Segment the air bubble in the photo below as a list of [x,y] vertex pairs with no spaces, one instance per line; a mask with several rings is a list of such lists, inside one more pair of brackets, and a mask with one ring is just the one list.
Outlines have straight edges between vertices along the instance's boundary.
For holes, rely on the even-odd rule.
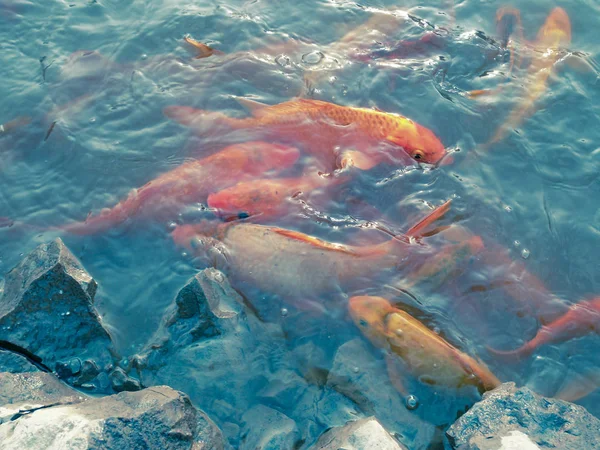
[[530,255],[530,251],[528,249],[524,248],[521,253],[521,255],[523,259],[527,259]]
[[288,315],[288,309],[286,308],[282,308],[281,310],[281,314],[284,318],[285,317]]
[[518,248],[521,244],[519,240],[515,240],[514,242],[514,246]]
[[60,296],[61,295],[63,294],[63,290],[61,288],[59,291]]
[[214,275],[214,280],[218,282],[219,283],[223,283],[224,281],[224,277],[222,273],[220,272],[216,272]]
[[413,410],[417,409],[419,405],[419,401],[417,397],[414,395],[408,395],[405,400],[405,404],[407,409],[412,411]]
[[323,52],[318,51],[314,51],[303,55],[302,57],[302,61],[307,64],[313,65],[317,65],[318,64],[323,60],[324,56]]
[[358,374],[360,371],[359,367],[355,366],[356,367],[352,367],[354,368],[352,369],[355,374]]
[[290,58],[284,55],[280,55],[275,58],[276,65],[277,64],[282,67],[286,67],[291,65],[291,63]]

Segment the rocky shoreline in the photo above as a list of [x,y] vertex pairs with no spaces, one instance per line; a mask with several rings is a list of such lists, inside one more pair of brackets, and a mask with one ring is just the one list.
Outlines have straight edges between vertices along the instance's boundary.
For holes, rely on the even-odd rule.
[[60,239],[38,246],[6,275],[0,297],[0,441],[3,449],[224,449],[421,449],[430,448],[498,450],[551,448],[574,449],[600,449],[600,422],[580,406],[540,396],[508,382],[488,393],[449,427],[433,423],[424,415],[411,412],[394,389],[381,381],[382,365],[366,349],[366,342],[355,338],[340,345],[331,359],[310,341],[290,349],[285,338],[289,331],[254,314],[220,271],[211,268],[199,272],[179,292],[149,343],[137,355],[120,355],[94,306],[97,283]]

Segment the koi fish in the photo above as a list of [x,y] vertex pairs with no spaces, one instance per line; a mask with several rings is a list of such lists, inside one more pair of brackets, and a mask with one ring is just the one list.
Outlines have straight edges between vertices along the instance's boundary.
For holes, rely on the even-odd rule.
[[538,348],[543,345],[560,343],[574,338],[583,336],[593,332],[600,333],[600,297],[591,300],[572,305],[565,314],[547,325],[541,327],[535,337],[517,349],[509,351],[504,351],[488,348],[491,352],[502,359],[513,360],[520,360],[529,356]]
[[85,235],[104,231],[134,216],[156,217],[175,213],[184,206],[198,202],[204,202],[211,190],[220,187],[225,188],[241,178],[248,178],[261,175],[270,170],[286,168],[294,164],[299,156],[299,151],[294,148],[257,141],[229,146],[214,154],[199,160],[187,162],[164,174],[131,193],[128,197],[115,206],[89,218],[85,221],[64,226],[59,229],[72,233]]
[[391,381],[399,392],[406,396],[407,392],[402,383],[398,369],[398,363],[410,374],[424,384],[452,388],[459,388],[466,385],[475,385],[481,393],[499,386],[500,382],[492,373],[485,364],[457,349],[405,311],[395,307],[386,298],[369,296],[356,296],[349,299],[349,312],[354,322],[361,332],[374,345],[387,351],[386,361]]
[[[226,272],[236,286],[251,285],[265,292],[270,292],[296,304],[314,299],[323,294],[342,292],[362,286],[364,278],[373,278],[386,270],[397,269],[406,264],[405,258],[413,248],[419,247],[400,239],[393,239],[377,245],[352,246],[328,242],[300,232],[276,227],[239,222],[232,222],[216,225],[204,222],[200,224],[179,226],[171,233],[175,243],[188,249],[193,255],[207,256],[212,248],[216,248],[224,254],[223,261],[210,261],[214,265]],[[432,213],[435,220],[439,217],[439,210],[447,211],[451,203],[447,202]],[[425,221],[421,227],[412,231],[416,237],[430,222]]]
[[[518,127],[526,117],[532,114],[535,102],[543,95],[547,88],[547,83],[554,65],[561,56],[559,49],[567,47],[571,41],[571,26],[568,14],[561,7],[556,7],[551,11],[544,24],[539,30],[536,40],[530,44],[534,50],[528,71],[527,93],[522,99],[521,103],[510,112],[506,120],[497,130],[485,147],[492,145],[503,139],[511,129]],[[510,9],[506,13],[515,14],[514,10]],[[511,67],[514,62],[511,55]],[[504,16],[500,15],[499,20]]]
[[245,99],[237,99],[252,112],[252,117],[240,119],[213,112],[204,111],[182,106],[172,106],[165,108],[164,112],[169,117],[184,125],[195,127],[201,130],[208,120],[215,121],[233,130],[240,129],[262,130],[277,138],[305,143],[308,150],[320,153],[327,152],[331,160],[334,156],[333,149],[346,141],[355,145],[364,155],[364,168],[370,168],[383,161],[385,156],[381,150],[372,147],[385,143],[392,144],[393,150],[390,156],[401,159],[408,153],[416,161],[435,164],[446,155],[444,146],[432,131],[401,115],[364,108],[342,106],[323,101],[303,99],[293,100],[270,106]]

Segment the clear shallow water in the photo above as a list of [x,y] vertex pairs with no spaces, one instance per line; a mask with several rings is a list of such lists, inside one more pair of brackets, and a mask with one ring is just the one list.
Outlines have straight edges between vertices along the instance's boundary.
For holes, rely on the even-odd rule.
[[[332,227],[331,219],[350,225],[356,220],[379,220],[394,230],[405,230],[433,206],[454,197],[448,223],[457,222],[493,245],[509,249],[511,258],[524,264],[552,292],[552,304],[573,303],[600,293],[599,120],[598,45],[595,32],[599,7],[592,1],[563,5],[571,20],[573,38],[568,50],[577,54],[576,64],[558,63],[545,92],[535,105],[535,113],[486,153],[477,146],[488,140],[521,96],[526,69],[514,71],[512,87],[488,99],[470,99],[461,94],[471,89],[494,88],[508,70],[508,53],[495,42],[495,13],[501,2],[456,2],[453,21],[449,7],[435,2],[386,3],[304,2],[291,8],[286,2],[229,2],[225,4],[165,2],[45,2],[5,1],[0,3],[0,32],[3,44],[1,124],[20,116],[31,116],[32,123],[0,137],[0,215],[40,226],[55,226],[78,220],[118,202],[132,190],[188,160],[216,151],[226,137],[214,132],[203,138],[162,115],[168,105],[187,105],[241,117],[245,112],[231,96],[248,96],[272,105],[301,94],[307,69],[340,68],[312,85],[310,98],[401,113],[432,129],[447,147],[459,149],[452,165],[426,170],[380,166],[332,189],[334,196],[309,196],[309,202],[331,221],[299,216],[298,209],[269,223],[298,230],[335,242],[362,243],[353,226]],[[169,223],[210,217],[210,213],[189,211],[184,217],[167,217],[153,223],[132,222],[104,233],[81,237],[55,231],[41,232],[25,228],[0,230],[0,269],[5,273],[36,245],[60,235],[100,284],[96,303],[124,355],[137,353],[156,329],[168,304],[197,269],[169,237]],[[486,352],[485,345],[513,349],[533,336],[540,324],[494,284],[510,278],[510,272],[475,260],[458,280],[429,289],[426,285],[410,292],[421,302],[418,309],[439,326],[449,340],[483,359],[500,379],[526,383],[548,396],[574,374],[598,372],[598,335],[542,347],[522,364],[503,364]],[[393,59],[338,60],[328,45],[372,15],[372,9],[393,8],[406,10],[411,16],[389,41],[414,41],[437,26],[441,45],[410,50]],[[324,341],[314,328],[291,323],[290,347],[310,339],[333,355],[338,345],[359,334],[346,317],[337,317],[326,325],[336,339]],[[533,39],[554,4],[539,1],[520,4],[526,38]],[[196,61],[181,40],[186,33],[228,54]],[[285,54],[290,59],[269,57],[254,50],[292,40],[313,42]],[[281,320],[278,300],[261,303],[264,316],[276,323]],[[538,298],[532,284],[520,283],[517,296],[525,303]],[[579,401],[598,416],[598,391]],[[428,418],[437,424],[452,421],[442,406]],[[381,294],[381,285],[364,285],[364,293]],[[193,398],[210,413],[212,405]],[[369,239],[379,240],[383,237],[371,232]],[[426,402],[425,388],[418,395]]]

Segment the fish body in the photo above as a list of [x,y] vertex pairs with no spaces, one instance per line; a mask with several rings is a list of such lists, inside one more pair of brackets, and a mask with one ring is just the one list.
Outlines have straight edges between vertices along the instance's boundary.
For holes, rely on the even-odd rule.
[[351,143],[380,163],[386,156],[376,144],[391,144],[392,150],[390,156],[401,159],[408,153],[414,160],[430,163],[438,163],[446,153],[444,146],[432,131],[403,116],[371,109],[343,106],[328,102],[316,100],[298,99],[270,106],[244,101],[245,106],[249,105],[253,116],[245,118],[233,118],[217,113],[211,113],[187,107],[172,106],[164,109],[166,115],[183,124],[193,126],[202,126],[204,121],[212,119],[224,124],[231,129],[252,129],[266,131],[273,136],[289,141],[303,143],[309,151],[319,154],[325,153],[332,157],[334,147]]
[[130,194],[127,198],[111,208],[107,209],[83,222],[79,222],[61,227],[66,231],[77,234],[89,234],[104,231],[130,218],[137,216],[151,217],[155,218],[176,213],[184,206],[206,201],[208,194],[216,188],[224,188],[242,179],[261,175],[266,171],[290,167],[300,155],[297,149],[285,146],[256,141],[229,146],[214,154],[201,159],[187,162],[153,180]]
[[349,305],[350,315],[358,328],[375,346],[387,350],[392,358],[399,358],[408,372],[422,383],[433,386],[452,388],[459,388],[465,385],[475,385],[481,392],[496,388],[500,382],[483,363],[460,351],[406,312],[393,306],[385,297],[359,296],[350,298]]
[[490,351],[503,359],[514,360],[519,360],[527,357],[534,353],[540,346],[559,343],[578,337],[584,336],[590,333],[600,333],[600,297],[588,301],[582,302],[572,305],[566,313],[557,319],[541,327],[534,338],[515,350],[509,351],[500,351],[493,349],[489,349]]
[[523,120],[533,112],[534,104],[545,92],[547,88],[547,83],[554,65],[561,55],[559,49],[567,47],[571,41],[571,26],[568,14],[561,7],[556,7],[551,11],[544,24],[539,30],[536,40],[531,43],[534,51],[528,71],[527,93],[523,96],[519,105],[511,111],[503,124],[496,132],[487,145],[496,143],[505,137],[509,131],[519,126]]

